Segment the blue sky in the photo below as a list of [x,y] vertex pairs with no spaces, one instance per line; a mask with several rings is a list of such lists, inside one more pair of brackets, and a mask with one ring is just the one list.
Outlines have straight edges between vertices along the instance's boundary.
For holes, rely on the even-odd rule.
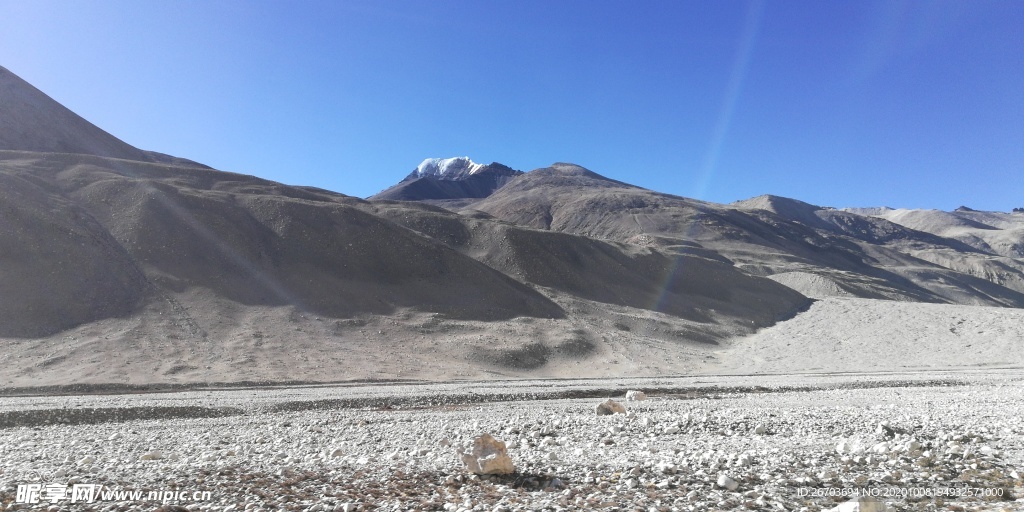
[[218,168],[298,185],[312,185],[364,198],[400,180],[424,158],[466,155],[482,163],[497,161],[525,171],[560,161],[578,163],[604,175],[660,191],[725,203],[769,192],[827,206],[879,206],[952,209],[960,205],[997,211],[1024,206],[1024,1],[648,1],[409,1],[185,2],[0,0],[0,63],[103,129],[138,147],[190,158]]

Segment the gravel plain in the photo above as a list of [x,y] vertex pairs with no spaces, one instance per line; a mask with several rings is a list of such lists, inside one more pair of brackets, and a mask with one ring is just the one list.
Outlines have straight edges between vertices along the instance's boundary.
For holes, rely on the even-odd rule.
[[[1019,370],[895,375],[753,376],[555,381],[464,382],[441,384],[393,383],[71,396],[11,396],[0,398],[0,510],[293,510],[297,511],[406,510],[634,510],[651,511],[756,510],[825,511],[842,504],[852,491],[881,493],[890,510],[1024,510],[1024,375]],[[465,470],[455,450],[485,432],[506,443],[517,473],[499,476],[473,475]],[[91,504],[44,494],[39,503],[18,503],[18,487],[33,484],[103,485]],[[612,397],[627,407],[627,414],[596,416],[594,406]],[[644,390],[647,401],[625,401],[626,390]],[[101,494],[113,491],[143,491],[143,496]],[[904,496],[897,493],[920,494],[930,489],[933,496]],[[969,491],[984,496],[948,496]]]

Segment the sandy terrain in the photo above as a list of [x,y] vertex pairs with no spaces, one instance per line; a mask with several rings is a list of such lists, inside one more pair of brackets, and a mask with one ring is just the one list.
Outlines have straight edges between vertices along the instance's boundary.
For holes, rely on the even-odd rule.
[[817,302],[807,311],[792,319],[761,330],[755,335],[737,341],[719,355],[722,362],[720,371],[728,367],[735,371],[757,373],[898,371],[961,368],[1024,368],[1024,310],[988,307],[896,302],[853,298],[829,298]]
[[[552,296],[568,311],[581,310],[589,320],[520,318],[505,322],[460,321],[412,311],[386,317],[370,316],[344,322],[297,312],[285,307],[248,314],[229,303],[207,302],[218,306],[193,315],[200,324],[219,326],[219,344],[165,335],[176,320],[168,309],[164,320],[158,312],[133,321],[107,320],[62,333],[59,337],[8,343],[10,364],[0,370],[7,388],[74,383],[99,384],[182,384],[192,382],[334,382],[361,379],[412,379],[431,380],[548,377],[591,377],[732,374],[842,373],[1024,367],[1024,356],[1018,347],[1024,338],[1024,311],[990,307],[913,303],[851,298],[832,298],[816,301],[807,311],[746,337],[697,343],[684,334],[694,326],[671,316],[637,309]],[[665,336],[678,328],[683,335]]]

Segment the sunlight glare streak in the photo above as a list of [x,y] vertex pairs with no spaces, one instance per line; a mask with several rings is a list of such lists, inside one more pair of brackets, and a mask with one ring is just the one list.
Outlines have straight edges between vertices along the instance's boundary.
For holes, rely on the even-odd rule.
[[[722,147],[735,113],[736,107],[750,63],[761,22],[764,6],[763,0],[754,0],[749,3],[745,22],[739,37],[739,42],[733,62],[722,106],[713,130],[711,140],[695,181],[693,197],[697,199],[703,199],[714,175]],[[685,256],[680,256],[675,258],[660,287],[660,291],[653,308],[656,311],[661,311],[668,294],[668,289],[674,281]],[[691,221],[686,231],[684,238],[690,241],[694,223]]]
[[303,310],[306,309],[300,300],[291,293],[286,287],[271,276],[257,268],[253,263],[223,241],[213,232],[184,208],[177,204],[157,188],[150,185],[146,187],[146,192],[188,226],[200,237],[218,249],[221,254],[227,257],[230,262],[247,273],[259,284],[276,296],[274,300]]
[[711,140],[700,168],[697,174],[693,197],[703,200],[716,169],[717,164],[724,141],[734,117],[736,107],[749,66],[756,40],[764,7],[762,0],[754,0],[749,5],[745,23],[740,36],[736,54],[733,63],[722,106],[713,130]]

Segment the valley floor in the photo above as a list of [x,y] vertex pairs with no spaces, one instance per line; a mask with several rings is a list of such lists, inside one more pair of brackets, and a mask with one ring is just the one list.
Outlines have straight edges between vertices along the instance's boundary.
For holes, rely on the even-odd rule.
[[[825,511],[843,500],[819,495],[864,492],[886,493],[889,510],[1024,510],[1024,372],[1017,370],[574,380],[488,381],[425,384],[405,383],[232,389],[140,394],[0,397],[0,509],[71,510],[282,510],[307,511],[376,510],[782,510]],[[463,470],[455,450],[485,431],[505,442],[518,473],[502,477],[476,477]],[[102,485],[93,503],[16,504],[18,487],[29,484]],[[623,401],[628,413],[597,417],[594,406],[610,396]],[[629,388],[647,391],[648,400],[626,402],[622,397]],[[914,497],[923,492],[981,494],[977,496]],[[138,497],[110,492],[143,491]]]

